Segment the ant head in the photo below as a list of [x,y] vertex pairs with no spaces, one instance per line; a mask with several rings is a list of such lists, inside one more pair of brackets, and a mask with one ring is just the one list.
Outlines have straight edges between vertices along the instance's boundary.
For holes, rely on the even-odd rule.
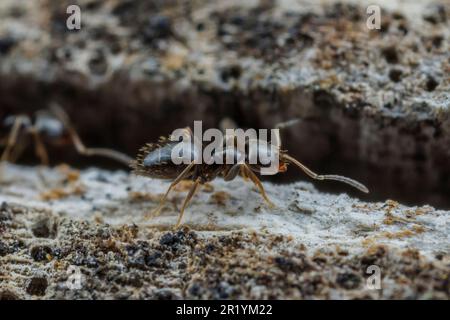
[[60,120],[51,113],[47,111],[43,110],[36,113],[35,127],[38,132],[51,138],[57,138],[62,136],[65,132],[64,125]]

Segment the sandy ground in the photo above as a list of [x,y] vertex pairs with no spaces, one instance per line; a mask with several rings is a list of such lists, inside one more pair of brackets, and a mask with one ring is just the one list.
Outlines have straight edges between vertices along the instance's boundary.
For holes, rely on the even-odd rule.
[[[94,168],[80,171],[64,166],[48,169],[3,164],[0,197],[0,297],[5,298],[275,298],[448,298],[450,294],[449,280],[450,272],[450,212],[429,207],[407,207],[391,200],[381,203],[369,203],[350,197],[344,193],[337,195],[318,193],[312,184],[300,182],[288,185],[265,184],[267,192],[277,208],[269,209],[250,182],[239,180],[226,183],[219,179],[203,187],[193,200],[185,215],[183,229],[173,230],[179,208],[189,186],[189,182],[183,183],[172,193],[160,217],[145,220],[145,214],[155,208],[161,195],[168,186],[166,182],[133,176],[124,171],[111,172]],[[381,268],[381,290],[369,290],[367,286],[367,269],[371,264]],[[81,275],[81,287],[73,290],[68,282],[75,271]]]
[[[230,118],[243,127],[273,127],[277,122],[301,117],[303,124],[286,130],[286,148],[305,162],[323,168],[335,163],[336,173],[362,179],[379,199],[390,197],[416,203],[432,203],[442,208],[448,206],[450,121],[449,34],[449,4],[444,1],[332,1],[193,1],[187,6],[177,2],[78,0],[83,12],[83,30],[68,33],[65,24],[68,1],[0,1],[0,119],[24,112],[30,114],[55,102],[65,108],[86,144],[117,148],[132,155],[144,143],[201,118],[210,127]],[[1,164],[0,171],[0,299],[187,299],[274,298],[301,299],[407,299],[450,299],[450,212],[429,206],[409,207],[392,200],[373,202],[348,196],[344,185],[341,194],[322,194],[311,183],[263,184],[277,208],[269,209],[251,183],[238,179],[228,183],[219,179],[203,187],[188,207],[181,229],[173,230],[179,210],[190,184],[182,183],[173,191],[159,218],[145,219],[168,186],[168,182],[133,176],[126,171],[110,171],[94,168],[79,171],[67,166],[51,168]],[[381,30],[367,30],[365,6],[376,2],[383,6]],[[76,164],[80,157],[63,148],[50,153],[52,161]],[[380,286],[373,285],[370,269],[380,278]]]

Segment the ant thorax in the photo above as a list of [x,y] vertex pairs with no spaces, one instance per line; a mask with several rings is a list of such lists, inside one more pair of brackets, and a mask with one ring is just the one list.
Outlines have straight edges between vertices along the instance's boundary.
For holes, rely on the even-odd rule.
[[146,156],[147,158],[146,163],[155,165],[160,162],[166,161],[169,151],[172,153],[171,158],[172,163],[176,165],[182,164],[187,165],[193,162],[197,165],[203,164],[212,165],[233,165],[246,163],[260,167],[260,174],[267,175],[272,175],[278,173],[279,161],[279,138],[278,129],[274,129],[270,130],[271,138],[270,142],[267,141],[268,135],[268,129],[259,129],[258,132],[254,129],[227,129],[225,135],[220,130],[212,128],[203,132],[201,125],[197,120],[194,124],[194,132],[187,128],[175,130],[169,137],[169,140],[177,143],[169,148],[162,147],[163,155],[156,156],[152,153],[159,153],[156,150]]

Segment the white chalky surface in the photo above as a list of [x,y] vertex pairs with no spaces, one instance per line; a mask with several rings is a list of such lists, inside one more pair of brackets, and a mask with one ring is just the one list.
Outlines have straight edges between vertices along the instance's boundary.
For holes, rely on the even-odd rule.
[[[241,179],[227,182],[217,178],[211,185],[200,189],[186,211],[183,222],[191,228],[206,236],[211,234],[239,230],[244,231],[251,230],[290,235],[294,240],[311,248],[319,248],[337,245],[356,253],[373,244],[385,244],[393,247],[418,249],[425,255],[450,252],[450,212],[428,207],[409,207],[391,202],[368,203],[351,197],[343,193],[339,195],[319,193],[312,184],[301,182],[285,185],[264,184],[268,195],[277,207],[273,209],[268,208],[252,184]],[[133,224],[169,229],[175,225],[178,213],[189,186],[185,185],[179,190],[172,191],[160,217],[144,219],[145,214],[156,207],[160,196],[166,191],[170,182],[134,176],[124,171],[109,171],[92,168],[80,171],[80,179],[64,184],[68,169],[58,167],[50,169],[3,164],[0,180],[0,203],[16,204],[31,208],[49,210],[62,217],[92,221],[101,221],[112,225]],[[64,190],[69,194],[54,200],[46,200],[43,196],[52,190]],[[148,198],[136,200],[131,196],[136,191]],[[71,194],[78,186],[84,192]],[[224,201],[224,206],[214,200],[218,197]]]

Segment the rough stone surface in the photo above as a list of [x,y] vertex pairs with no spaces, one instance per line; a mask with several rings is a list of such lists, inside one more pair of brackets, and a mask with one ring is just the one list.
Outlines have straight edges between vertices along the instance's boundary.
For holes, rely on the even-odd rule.
[[[0,186],[0,299],[21,298],[155,299],[202,298],[226,299],[231,298],[341,298],[450,299],[450,233],[449,212],[427,207],[406,207],[391,200],[381,203],[370,203],[352,198],[345,194],[335,195],[320,193],[310,184],[301,182],[290,185],[264,184],[276,208],[268,209],[252,184],[239,179],[228,183],[218,179],[203,187],[193,200],[184,217],[184,228],[173,230],[179,208],[190,182],[181,183],[171,195],[160,217],[145,220],[145,213],[156,207],[159,198],[168,186],[166,182],[133,176],[121,171],[112,172],[93,168],[80,172],[67,166],[60,166],[53,169],[25,167],[3,164]],[[377,265],[381,272],[381,291],[367,288],[368,266]],[[78,273],[81,287],[73,289]]]
[[[286,147],[307,163],[328,169],[332,166],[375,187],[372,194],[378,200],[390,196],[411,203],[427,203],[450,208],[447,191],[450,187],[449,46],[449,3],[444,1],[290,1],[117,1],[113,0],[45,1],[24,1],[4,0],[0,6],[0,119],[9,114],[46,107],[55,100],[66,108],[86,139],[93,144],[113,146],[132,153],[141,145],[182,125],[192,125],[193,120],[203,120],[205,126],[216,126],[225,117],[233,118],[241,127],[272,127],[277,121],[300,117],[303,123],[287,131]],[[65,26],[67,4],[79,4],[82,11],[82,30],[68,31]],[[366,6],[374,3],[382,4],[382,30],[369,30],[366,26]]]
[[[205,127],[216,126],[225,119],[234,120],[240,127],[269,128],[283,119],[302,118],[299,124],[284,131],[284,148],[319,172],[335,172],[363,181],[371,190],[372,197],[358,199],[348,195],[319,192],[322,184],[296,183],[280,185],[264,183],[276,209],[268,209],[252,185],[240,179],[228,183],[218,180],[201,188],[184,215],[184,229],[172,230],[189,183],[182,183],[173,191],[160,217],[144,220],[145,214],[155,208],[168,183],[95,168],[79,171],[67,166],[47,167],[0,164],[0,299],[109,298],[133,299],[226,298],[362,298],[411,299],[450,298],[450,211],[433,208],[450,208],[450,76],[449,34],[450,8],[448,1],[302,1],[163,1],[129,0],[27,1],[1,0],[0,11],[0,148],[8,131],[3,125],[7,116],[22,113],[30,114],[55,102],[65,108],[87,145],[113,147],[134,155],[140,146],[200,119]],[[65,147],[44,136],[52,163],[68,162],[77,167],[84,163],[70,145]],[[366,6],[377,3],[382,5],[382,29],[369,31],[366,26]],[[66,30],[67,5],[79,4],[82,11],[82,30]],[[381,269],[381,291],[367,288],[368,267],[375,265]],[[22,161],[36,165],[31,148]],[[336,186],[341,193],[346,186]]]

